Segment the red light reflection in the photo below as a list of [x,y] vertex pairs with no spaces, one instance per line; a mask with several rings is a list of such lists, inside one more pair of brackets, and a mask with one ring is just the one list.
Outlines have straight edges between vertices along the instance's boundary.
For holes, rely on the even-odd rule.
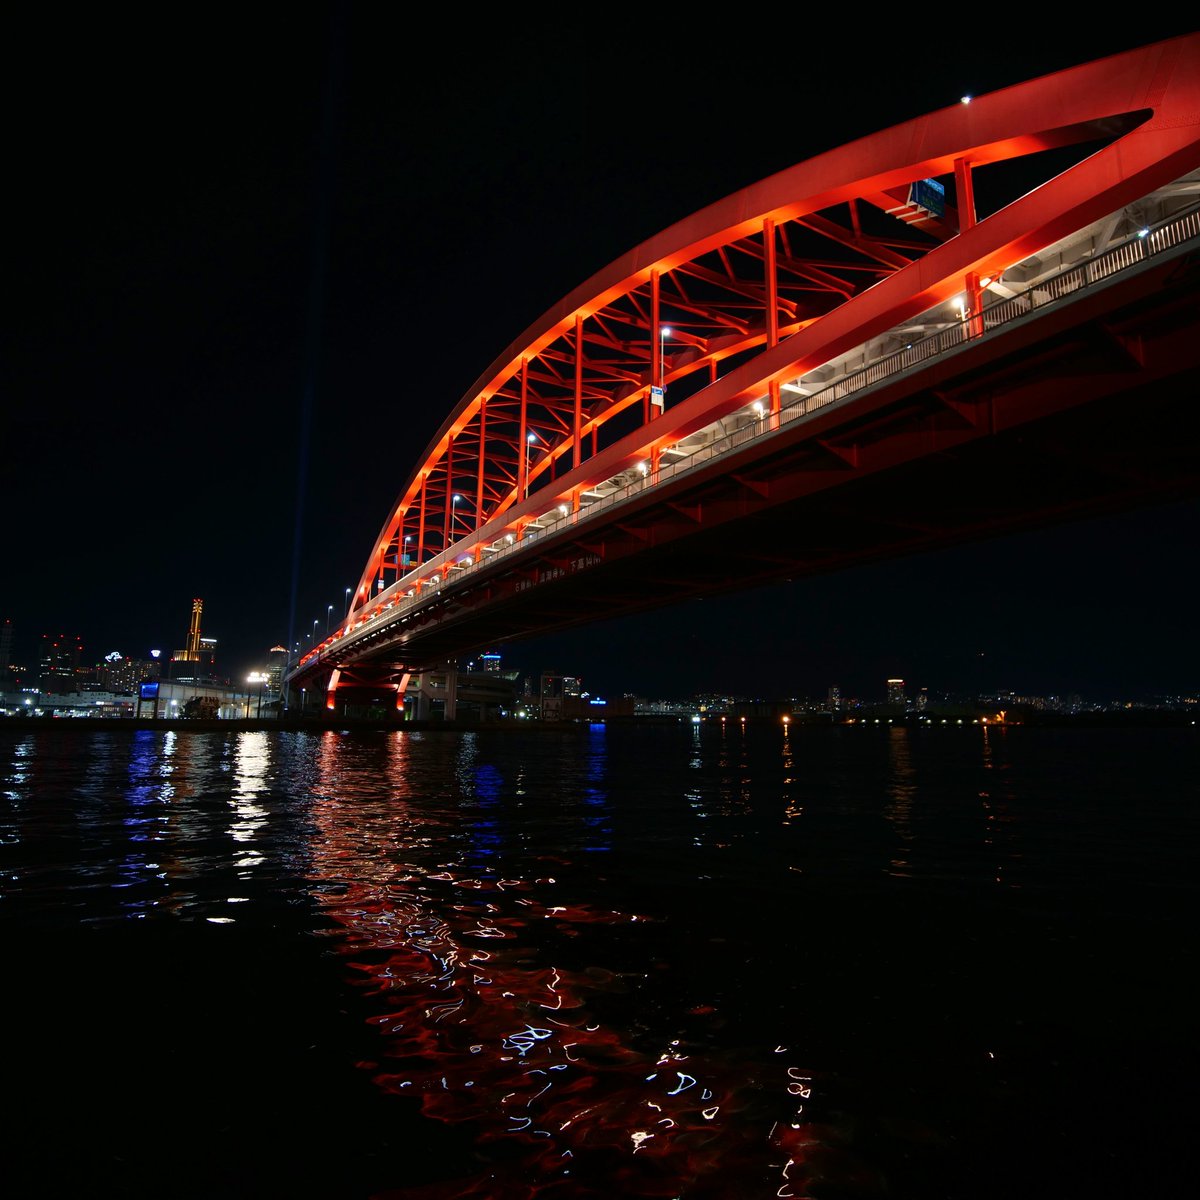
[[[345,933],[341,949],[376,1014],[369,1018],[379,1037],[379,1057],[359,1064],[386,1092],[417,1098],[424,1116],[447,1123],[469,1123],[481,1166],[474,1175],[415,1190],[400,1187],[378,1194],[373,1200],[547,1200],[597,1196],[725,1198],[760,1179],[756,1196],[809,1197],[810,1165],[818,1160],[822,1133],[803,1116],[811,1082],[779,1046],[766,1062],[719,1058],[676,1038],[654,1048],[647,1025],[627,1017],[635,1009],[642,980],[598,967],[545,965],[551,954],[568,956],[587,926],[636,926],[645,916],[557,902],[561,887],[553,877],[479,878],[445,866],[426,871],[416,864],[444,850],[448,830],[431,826],[414,807],[396,801],[378,828],[349,804],[325,799],[314,807],[316,896]],[[666,1020],[673,1028],[703,1014],[700,1007]],[[373,837],[393,854],[362,852]],[[601,1014],[615,1007],[624,1014],[619,1025]]]

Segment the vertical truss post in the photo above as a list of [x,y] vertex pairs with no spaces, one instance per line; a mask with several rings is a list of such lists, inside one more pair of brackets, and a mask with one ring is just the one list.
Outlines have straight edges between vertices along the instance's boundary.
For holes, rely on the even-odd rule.
[[[970,159],[958,158],[954,162],[958,210],[960,217],[960,235],[976,225],[976,219]],[[966,298],[965,308],[968,316],[967,329],[968,336],[977,337],[983,333],[982,303],[982,292],[979,273],[972,271],[967,273],[965,284]]]
[[[479,429],[479,439],[475,515],[475,523],[474,528],[478,529],[483,523],[483,504],[485,469],[486,424],[487,400],[485,396],[480,402]],[[482,556],[482,542],[475,546],[475,561],[478,562]]]
[[445,462],[445,486],[443,532],[442,550],[447,550],[450,544],[452,531],[451,527],[453,482],[453,460],[454,438],[452,434],[448,438]]
[[575,354],[574,407],[573,438],[573,467],[578,467],[581,462],[582,395],[583,348],[582,333],[582,316],[577,313],[575,322],[574,350]]
[[528,461],[527,447],[528,429],[527,412],[528,390],[528,358],[522,358],[521,363],[519,442],[517,449],[517,500],[524,499],[528,493],[527,465]]
[[[763,239],[766,294],[766,333],[768,350],[779,343],[777,257],[774,220],[766,217],[763,228]],[[773,378],[768,381],[769,401],[769,410],[775,422],[781,407],[781,392],[778,380]]]
[[[417,564],[422,564],[425,560],[425,545],[427,498],[427,473],[423,473],[421,480],[419,514]],[[417,589],[420,590],[421,582],[418,578]]]
[[652,270],[651,275],[650,366],[649,377],[643,397],[643,424],[649,423],[651,412],[651,388],[657,380],[661,379],[661,355],[659,330],[661,325],[660,302],[660,278],[658,270]]

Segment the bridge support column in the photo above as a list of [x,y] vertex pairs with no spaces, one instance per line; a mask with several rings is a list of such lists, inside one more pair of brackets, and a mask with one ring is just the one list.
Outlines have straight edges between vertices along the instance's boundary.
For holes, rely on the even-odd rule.
[[443,717],[445,721],[455,721],[457,714],[457,695],[458,671],[456,663],[450,662],[445,664],[444,669],[445,690],[444,711]]

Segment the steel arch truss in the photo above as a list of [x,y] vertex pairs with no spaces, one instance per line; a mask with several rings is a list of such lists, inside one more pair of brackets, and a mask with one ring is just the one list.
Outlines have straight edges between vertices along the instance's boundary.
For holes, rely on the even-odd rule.
[[903,324],[950,302],[977,313],[989,294],[1003,294],[1005,271],[1072,232],[1110,216],[1200,166],[1200,34],[1192,34],[1094,62],[944,109],[843,146],[763,180],[691,216],[630,251],[565,297],[498,357],[455,406],[411,473],[375,540],[347,615],[347,629],[392,598],[438,584],[459,563],[476,562],[528,533],[543,513],[577,509],[680,445],[753,406],[778,413],[782,393],[807,390],[834,357],[877,337],[904,337]]

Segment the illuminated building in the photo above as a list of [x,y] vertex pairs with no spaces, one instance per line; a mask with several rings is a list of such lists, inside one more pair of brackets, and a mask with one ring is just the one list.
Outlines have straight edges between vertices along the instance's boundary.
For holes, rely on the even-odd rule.
[[63,633],[55,637],[44,635],[40,663],[39,689],[46,693],[72,693],[76,691],[82,645],[81,640],[77,635],[73,640]]
[[282,693],[282,681],[288,658],[287,648],[281,645],[275,645],[269,652],[266,671],[268,691],[273,695],[277,696]]
[[191,620],[185,648],[174,652],[169,664],[169,677],[176,680],[195,683],[212,681],[217,639],[203,637],[201,633],[202,599],[193,599]]
[[501,674],[501,656],[498,652],[490,651],[480,655],[477,659],[470,660],[466,665],[465,670],[470,673]]
[[887,704],[893,704],[904,705],[906,701],[904,686],[904,680],[897,678],[889,678],[886,683]]
[[185,649],[176,651],[172,660],[176,662],[199,662],[201,647],[201,619],[203,607],[203,600],[198,598],[193,600],[192,615]]
[[140,684],[144,681],[158,678],[160,674],[160,664],[157,658],[143,660],[122,656],[119,651],[114,651],[106,655],[98,670],[98,681],[103,690],[116,694],[133,694],[137,692]]

